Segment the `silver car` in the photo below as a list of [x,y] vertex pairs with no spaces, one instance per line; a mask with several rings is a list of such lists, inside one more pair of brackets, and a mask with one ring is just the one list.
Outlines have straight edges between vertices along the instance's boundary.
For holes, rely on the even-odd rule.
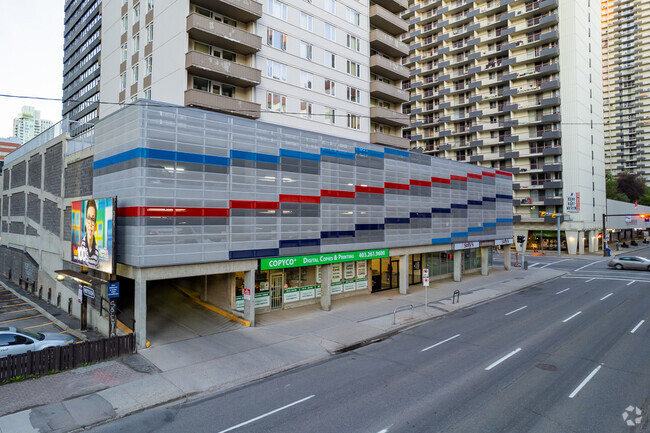
[[67,334],[51,333],[43,333],[33,332],[13,327],[0,327],[0,358],[5,356],[25,353],[29,351],[39,351],[48,348],[58,346],[63,346],[75,343],[75,339],[71,336]]
[[617,269],[644,270],[650,271],[650,260],[642,257],[636,256],[619,256],[611,259],[608,263],[608,267],[613,267]]

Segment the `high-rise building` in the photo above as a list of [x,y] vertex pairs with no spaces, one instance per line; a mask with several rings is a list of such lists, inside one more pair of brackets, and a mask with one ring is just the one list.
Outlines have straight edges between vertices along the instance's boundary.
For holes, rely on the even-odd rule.
[[[379,0],[370,7],[365,2],[328,0],[267,0],[263,2],[230,0],[104,0],[102,4],[102,49],[100,98],[102,102],[130,103],[142,98],[218,111],[277,124],[406,149],[410,143],[401,136],[401,128],[408,125],[409,118],[401,112],[401,103],[408,101],[408,92],[401,89],[401,81],[409,76],[409,70],[401,64],[401,57],[408,55],[408,46],[398,39],[408,28],[408,24],[397,15],[408,7],[406,0]],[[118,105],[102,105],[102,116],[116,110]]]
[[23,106],[21,112],[13,121],[14,129],[14,136],[19,138],[22,144],[27,142],[47,129],[52,126],[52,121],[46,120],[40,118],[40,112],[33,107],[29,106]]
[[650,30],[647,26],[650,15],[650,3],[628,0],[602,0],[602,42],[603,60],[606,168],[614,174],[633,173],[643,177],[650,184],[650,102],[647,91],[650,86],[650,76],[647,71],[650,66]]
[[67,117],[71,120],[87,123],[91,122],[99,116],[99,97],[102,5],[102,0],[66,0],[65,5],[63,95],[62,117]]
[[528,234],[528,244],[549,245],[540,230],[554,230],[557,222],[550,215],[564,213],[562,231],[571,251],[588,230],[592,238],[605,207],[600,22],[600,3],[595,1],[585,3],[572,0],[525,1],[521,0],[416,0],[402,16],[410,21],[410,31],[401,39],[410,45],[410,57],[404,62],[411,69],[411,78],[403,84],[410,89],[410,102],[404,105],[404,112],[411,115],[411,127],[404,130],[404,136],[411,139],[411,146],[440,157],[501,169],[513,173],[515,233]]

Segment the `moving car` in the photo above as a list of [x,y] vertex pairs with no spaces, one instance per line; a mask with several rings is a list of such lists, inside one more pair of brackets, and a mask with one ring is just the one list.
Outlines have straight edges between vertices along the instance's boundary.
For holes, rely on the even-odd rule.
[[0,357],[25,353],[29,351],[38,351],[57,346],[63,346],[75,343],[75,339],[71,336],[67,334],[51,333],[42,333],[27,331],[17,327],[0,327]]
[[645,270],[650,271],[650,260],[643,257],[635,256],[618,256],[611,259],[608,263],[608,267],[613,267],[617,269],[628,269]]

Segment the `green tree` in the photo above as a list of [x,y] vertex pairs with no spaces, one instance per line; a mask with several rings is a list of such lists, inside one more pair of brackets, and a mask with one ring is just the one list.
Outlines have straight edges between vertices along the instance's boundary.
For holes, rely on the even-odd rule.
[[624,194],[628,197],[630,203],[637,201],[646,194],[646,187],[643,179],[639,175],[623,173],[617,177],[617,192]]
[[606,172],[606,195],[607,199],[615,200],[620,201],[626,202],[630,202],[629,197],[625,194],[618,191],[618,185],[617,178],[610,172]]

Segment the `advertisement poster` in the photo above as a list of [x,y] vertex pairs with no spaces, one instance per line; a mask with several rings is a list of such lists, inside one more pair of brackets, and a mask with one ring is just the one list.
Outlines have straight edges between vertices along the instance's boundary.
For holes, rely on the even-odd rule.
[[103,198],[71,202],[71,261],[83,266],[111,274],[113,273],[114,244],[114,198]]
[[343,289],[343,283],[341,282],[332,282],[331,287],[331,294],[333,295],[342,293]]
[[331,268],[332,274],[332,278],[331,276],[332,281],[338,282],[343,280],[342,271],[342,263],[336,263],[338,264],[333,264]]
[[368,279],[366,278],[360,278],[362,279],[358,279],[356,283],[356,290],[366,290],[368,287]]
[[255,308],[266,307],[270,306],[270,293],[266,292],[268,293],[255,293],[255,301],[254,299]]
[[295,302],[300,300],[300,288],[286,288],[288,289],[284,289],[284,302],[286,303]]
[[355,269],[354,263],[356,262],[347,262],[345,263],[344,264],[344,279],[349,280],[354,278],[354,267]]
[[357,263],[356,261],[357,273],[357,277],[367,277],[367,262],[365,261],[358,261]]
[[344,292],[348,292],[356,290],[356,287],[355,280],[345,280],[344,285]]

